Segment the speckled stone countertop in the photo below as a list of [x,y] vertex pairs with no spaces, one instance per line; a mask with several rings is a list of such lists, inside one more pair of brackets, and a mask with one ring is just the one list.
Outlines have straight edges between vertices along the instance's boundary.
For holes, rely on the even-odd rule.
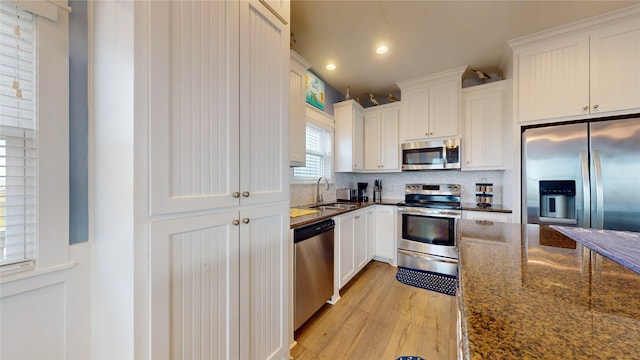
[[[317,213],[296,217],[290,219],[290,229],[292,229],[330,218],[336,216],[344,214],[349,212],[358,210],[368,206],[377,205],[396,205],[397,201],[389,202],[391,201],[383,202],[372,202],[348,203],[357,205],[357,207],[349,210],[343,209],[339,210],[333,209],[324,209]],[[304,206],[298,206],[297,208],[309,209],[312,208],[312,205],[308,205]]]
[[473,211],[495,212],[504,213],[512,213],[512,210],[505,208],[501,205],[497,205],[495,204],[490,207],[482,207],[477,205],[477,203],[463,203],[461,204],[462,210]]
[[596,253],[547,226],[511,224],[484,221],[460,220],[458,226],[460,265],[460,282],[459,303],[462,319],[462,352],[465,359],[640,359],[640,275]]

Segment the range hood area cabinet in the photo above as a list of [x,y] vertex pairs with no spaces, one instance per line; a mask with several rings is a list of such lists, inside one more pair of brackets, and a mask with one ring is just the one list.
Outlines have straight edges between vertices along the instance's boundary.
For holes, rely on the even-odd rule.
[[504,170],[511,159],[511,131],[512,127],[508,111],[510,102],[509,91],[510,80],[504,80],[481,85],[469,87],[462,89],[463,117],[462,157],[461,170]]
[[399,125],[399,113],[400,103],[396,102],[377,106],[369,107],[364,110],[364,170],[367,172],[401,172],[399,137],[398,133]]
[[305,110],[306,106],[305,87],[305,82],[306,72],[312,65],[294,51],[290,49],[289,96],[289,153],[290,167],[302,167],[306,166],[306,123]]
[[636,113],[640,111],[640,5],[605,16],[577,23],[540,34],[525,37],[508,42],[514,52],[514,82],[516,114],[520,122],[531,122],[546,119],[567,120]]
[[354,100],[349,100],[334,104],[335,134],[335,172],[361,172],[364,168],[364,110],[362,106]]
[[400,142],[407,142],[460,137],[460,119],[462,75],[467,67],[462,67],[438,73],[415,79],[403,81],[397,83],[401,90],[400,124],[399,128]]

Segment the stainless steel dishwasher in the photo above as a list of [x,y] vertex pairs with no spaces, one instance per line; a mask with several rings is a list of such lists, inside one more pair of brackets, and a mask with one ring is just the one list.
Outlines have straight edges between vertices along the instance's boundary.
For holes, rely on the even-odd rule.
[[334,234],[335,222],[330,219],[294,229],[294,281],[295,285],[294,298],[294,326],[296,330],[315,313],[323,304],[329,300],[333,293],[334,273]]

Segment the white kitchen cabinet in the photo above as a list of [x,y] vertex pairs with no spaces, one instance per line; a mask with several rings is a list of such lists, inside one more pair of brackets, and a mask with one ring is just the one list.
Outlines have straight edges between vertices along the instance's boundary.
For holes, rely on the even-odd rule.
[[249,208],[245,210],[157,221],[152,223],[151,234],[154,244],[151,249],[152,266],[151,271],[152,323],[151,358],[241,358],[264,359],[277,353],[279,359],[288,354],[288,334],[281,329],[288,329],[288,303],[287,281],[288,251],[288,208],[286,204]]
[[402,100],[401,102],[399,132],[401,142],[420,141],[430,139],[456,138],[460,136],[461,76],[467,67],[459,68],[415,79],[399,82]]
[[362,210],[357,212],[355,216],[355,234],[354,232],[355,240],[355,247],[356,269],[356,273],[363,269],[365,265],[367,265],[370,260],[368,256],[368,225],[367,221],[368,217],[366,210]]
[[[205,2],[171,1],[152,4],[151,17],[154,29],[150,36],[150,72],[155,75],[150,78],[150,116],[155,120],[150,122],[151,170],[151,214],[162,214],[284,201],[288,201],[288,134],[289,62],[288,27],[258,2]],[[205,22],[193,17],[204,10],[219,21]],[[227,25],[222,27],[212,25],[218,23]]]
[[339,252],[336,257],[339,260],[338,265],[339,288],[342,288],[354,276],[356,271],[355,254],[355,216],[353,212],[337,218],[339,231],[338,232],[338,245]]
[[398,129],[399,125],[399,111],[400,103],[392,103],[384,105],[366,108],[364,111],[364,170],[368,172],[401,172],[400,161]]
[[139,57],[148,60],[148,116],[138,128],[149,130],[149,209],[142,207],[139,219],[149,219],[150,238],[135,241],[149,245],[149,285],[151,313],[148,317],[151,358],[205,358],[280,359],[288,357],[289,304],[286,290],[288,286],[288,251],[289,205],[288,185],[289,151],[288,147],[290,67],[289,26],[259,1],[224,2],[176,1],[138,3],[146,9],[148,36],[148,55]]
[[367,227],[367,259],[371,260],[375,257],[376,251],[376,215],[375,206],[371,206],[366,209]]
[[261,4],[265,6],[268,9],[286,25],[290,23],[290,0],[259,0]]
[[514,65],[516,84],[516,96],[517,115],[520,122],[562,118],[567,119],[584,118],[637,112],[640,107],[640,13],[625,21],[611,24],[604,23],[596,26],[591,21],[584,25],[576,25],[563,30],[567,35],[555,34],[554,38],[547,40],[535,34],[531,39],[523,38],[510,43],[514,50]]
[[339,288],[343,287],[368,263],[369,259],[367,255],[367,208],[361,210],[353,211],[336,218],[338,231],[339,254],[336,255],[339,260],[338,274],[339,278]]
[[462,170],[501,170],[505,168],[506,154],[508,147],[503,145],[509,143],[511,124],[507,117],[508,91],[508,80],[470,87],[462,89],[463,111],[463,148]]
[[364,115],[362,106],[354,100],[349,100],[334,104],[335,134],[335,172],[361,172],[364,168],[364,152],[363,139],[364,133]]
[[513,217],[512,213],[491,212],[487,211],[478,211],[462,210],[462,219],[477,220],[492,221],[509,223],[513,222]]
[[398,235],[396,227],[397,222],[396,207],[394,206],[380,205],[375,205],[375,258],[378,260],[385,261],[393,265],[396,265],[396,254],[397,248],[396,239]]
[[304,167],[306,163],[306,97],[305,78],[307,69],[311,66],[307,61],[294,51],[290,49],[289,96],[289,159],[291,167]]
[[590,104],[592,113],[606,113],[619,110],[640,109],[640,14],[632,20],[590,32]]

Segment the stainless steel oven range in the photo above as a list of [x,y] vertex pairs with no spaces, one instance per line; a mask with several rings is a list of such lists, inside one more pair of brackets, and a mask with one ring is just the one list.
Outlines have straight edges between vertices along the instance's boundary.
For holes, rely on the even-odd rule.
[[398,204],[398,266],[452,275],[458,275],[458,256],[456,240],[456,221],[461,218],[461,208],[460,185],[456,184],[407,184],[405,188],[405,201]]

